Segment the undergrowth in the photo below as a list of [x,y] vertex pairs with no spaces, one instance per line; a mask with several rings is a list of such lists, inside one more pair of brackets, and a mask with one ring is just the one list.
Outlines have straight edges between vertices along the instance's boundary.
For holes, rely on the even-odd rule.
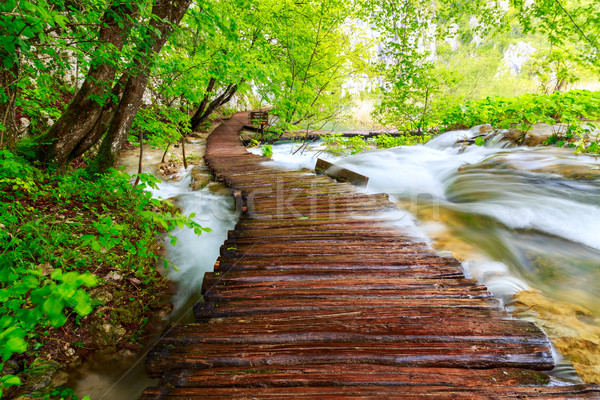
[[[0,392],[20,385],[27,379],[28,365],[32,359],[49,351],[52,345],[50,340],[66,323],[73,331],[84,327],[89,315],[98,307],[106,305],[90,295],[90,289],[104,284],[106,273],[117,273],[127,277],[137,288],[152,287],[161,279],[155,268],[157,261],[167,262],[162,256],[158,238],[178,227],[189,226],[198,234],[206,230],[192,220],[194,216],[184,217],[173,206],[155,199],[143,188],[154,183],[153,177],[142,176],[144,184],[132,189],[129,175],[116,171],[91,179],[85,176],[83,170],[76,170],[66,174],[54,174],[38,169],[11,152],[0,150],[0,368],[2,372]],[[132,329],[140,329],[148,320],[141,317],[132,324]],[[176,244],[176,237],[170,236],[171,243]],[[14,368],[15,360],[22,368]],[[9,359],[14,367],[8,368]]]
[[[567,92],[556,92],[548,95],[534,94],[528,94],[517,97],[488,97],[481,100],[471,101],[448,108],[443,113],[440,122],[448,130],[463,129],[482,124],[490,124],[497,129],[515,129],[523,133],[529,132],[535,123],[545,123],[556,128],[553,135],[545,144],[550,145],[576,147],[578,152],[584,152],[600,154],[600,145],[597,138],[591,137],[591,133],[598,128],[596,121],[600,119],[600,92],[595,92],[584,90],[574,90]],[[563,125],[559,130],[558,123]]]
[[351,155],[359,153],[372,148],[389,148],[407,145],[423,144],[431,139],[431,135],[419,135],[403,134],[398,136],[394,136],[387,134],[379,135],[372,138],[365,138],[358,136],[345,137],[342,133],[332,133],[321,137],[327,151],[334,155]]

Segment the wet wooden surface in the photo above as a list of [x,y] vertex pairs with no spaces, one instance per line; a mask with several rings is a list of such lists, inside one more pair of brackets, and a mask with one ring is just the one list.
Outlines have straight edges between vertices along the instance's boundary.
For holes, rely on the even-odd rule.
[[560,399],[600,399],[598,386],[572,384],[543,373],[554,366],[548,338],[532,323],[512,319],[485,287],[464,276],[460,263],[452,257],[441,257],[401,227],[405,221],[386,195],[361,193],[350,185],[302,172],[284,170],[268,164],[266,158],[249,154],[241,144],[238,132],[247,121],[247,114],[238,114],[209,135],[205,159],[213,175],[237,193],[244,212],[222,248],[214,271],[206,274],[203,285],[204,300],[193,309],[198,323],[170,325],[147,358],[147,374],[161,379],[157,387],[146,389],[141,399],[343,399],[495,399],[499,398]]

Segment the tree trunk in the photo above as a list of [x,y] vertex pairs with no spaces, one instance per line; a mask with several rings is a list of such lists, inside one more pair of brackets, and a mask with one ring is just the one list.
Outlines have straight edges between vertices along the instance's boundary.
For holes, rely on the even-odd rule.
[[186,138],[185,135],[182,135],[181,141],[182,149],[182,154],[184,167],[187,171],[188,166],[187,159],[186,160],[185,142]]
[[[0,149],[6,147],[12,147],[14,144],[18,134],[18,131],[16,117],[16,109],[15,105],[18,94],[18,88],[16,84],[19,78],[19,65],[17,60],[10,69],[0,68],[0,85],[6,99],[5,102],[0,103],[0,123],[5,129],[0,128]],[[0,52],[0,58],[5,58]]]
[[98,119],[87,135],[75,148],[69,156],[68,162],[81,156],[93,147],[97,143],[99,142],[104,134],[107,130],[114,116],[121,98],[122,98],[129,75],[124,72],[112,90],[110,100],[105,104]]
[[[39,142],[36,158],[55,163],[60,166],[64,165],[71,158],[71,153],[88,134],[102,114],[103,106],[98,100],[106,98],[109,94],[109,89],[112,85],[116,74],[116,68],[111,61],[101,61],[100,63],[92,64],[85,80],[66,110]],[[137,9],[134,5],[130,7],[121,1],[116,0],[100,21],[101,26],[98,41],[103,44],[109,44],[118,50],[122,48],[132,26]]]
[[155,4],[152,11],[155,17],[151,20],[150,27],[145,37],[138,45],[139,56],[135,59],[130,76],[125,86],[123,95],[107,132],[101,144],[99,152],[94,161],[87,169],[91,174],[104,173],[115,164],[121,148],[125,141],[136,114],[140,107],[143,94],[147,86],[153,55],[159,52],[173,30],[173,25],[178,25],[188,8],[191,0],[182,0],[177,3],[170,0],[158,0]]
[[143,169],[143,145],[144,145],[143,141],[144,135],[142,131],[140,129],[139,138],[140,147],[139,156],[138,171],[136,179],[134,185],[133,183],[133,187],[137,186],[140,181],[140,177],[142,173]]
[[197,117],[195,115],[191,122],[191,127],[193,131],[197,131],[202,123],[208,119],[215,109],[229,102],[237,91],[238,87],[245,81],[243,80],[238,84],[230,84],[221,95],[214,99],[202,113],[199,113],[200,109],[195,113],[201,115]]
[[211,78],[208,85],[203,99],[195,113],[192,117],[190,123],[191,121],[191,127],[193,131],[196,131],[199,127],[201,123],[201,119],[209,100],[210,96],[214,90],[215,84],[217,79]]
[[161,161],[161,163],[165,163],[165,159],[171,145],[171,143],[170,141],[167,145],[167,146],[163,154]]

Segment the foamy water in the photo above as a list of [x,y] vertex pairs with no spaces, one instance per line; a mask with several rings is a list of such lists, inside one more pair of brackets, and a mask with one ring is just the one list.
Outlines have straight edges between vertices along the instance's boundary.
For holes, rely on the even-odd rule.
[[[599,308],[600,288],[596,283],[600,277],[600,189],[599,179],[565,179],[574,171],[585,169],[592,172],[600,167],[597,158],[575,155],[568,150],[551,148],[504,148],[500,145],[462,147],[459,142],[479,135],[479,128],[450,132],[440,135],[425,145],[407,146],[369,151],[345,158],[330,157],[336,164],[369,177],[368,192],[385,192],[395,201],[410,205],[411,211],[432,210],[428,221],[437,220],[452,234],[473,245],[474,253],[464,264],[468,273],[483,282],[499,298],[509,300],[515,293],[532,287],[541,289],[558,299],[579,303],[589,308]],[[292,156],[293,144],[274,146],[273,162],[280,166],[298,165],[313,167],[319,147],[298,157]],[[580,294],[574,300],[573,290]]]

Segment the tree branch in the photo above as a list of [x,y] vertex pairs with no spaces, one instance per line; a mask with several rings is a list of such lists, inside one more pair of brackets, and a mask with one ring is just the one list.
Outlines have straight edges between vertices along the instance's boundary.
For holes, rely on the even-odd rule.
[[577,30],[578,30],[586,41],[593,47],[598,51],[600,52],[600,48],[589,38],[577,23],[571,15],[565,8],[561,3],[559,0],[554,0],[568,17]]

